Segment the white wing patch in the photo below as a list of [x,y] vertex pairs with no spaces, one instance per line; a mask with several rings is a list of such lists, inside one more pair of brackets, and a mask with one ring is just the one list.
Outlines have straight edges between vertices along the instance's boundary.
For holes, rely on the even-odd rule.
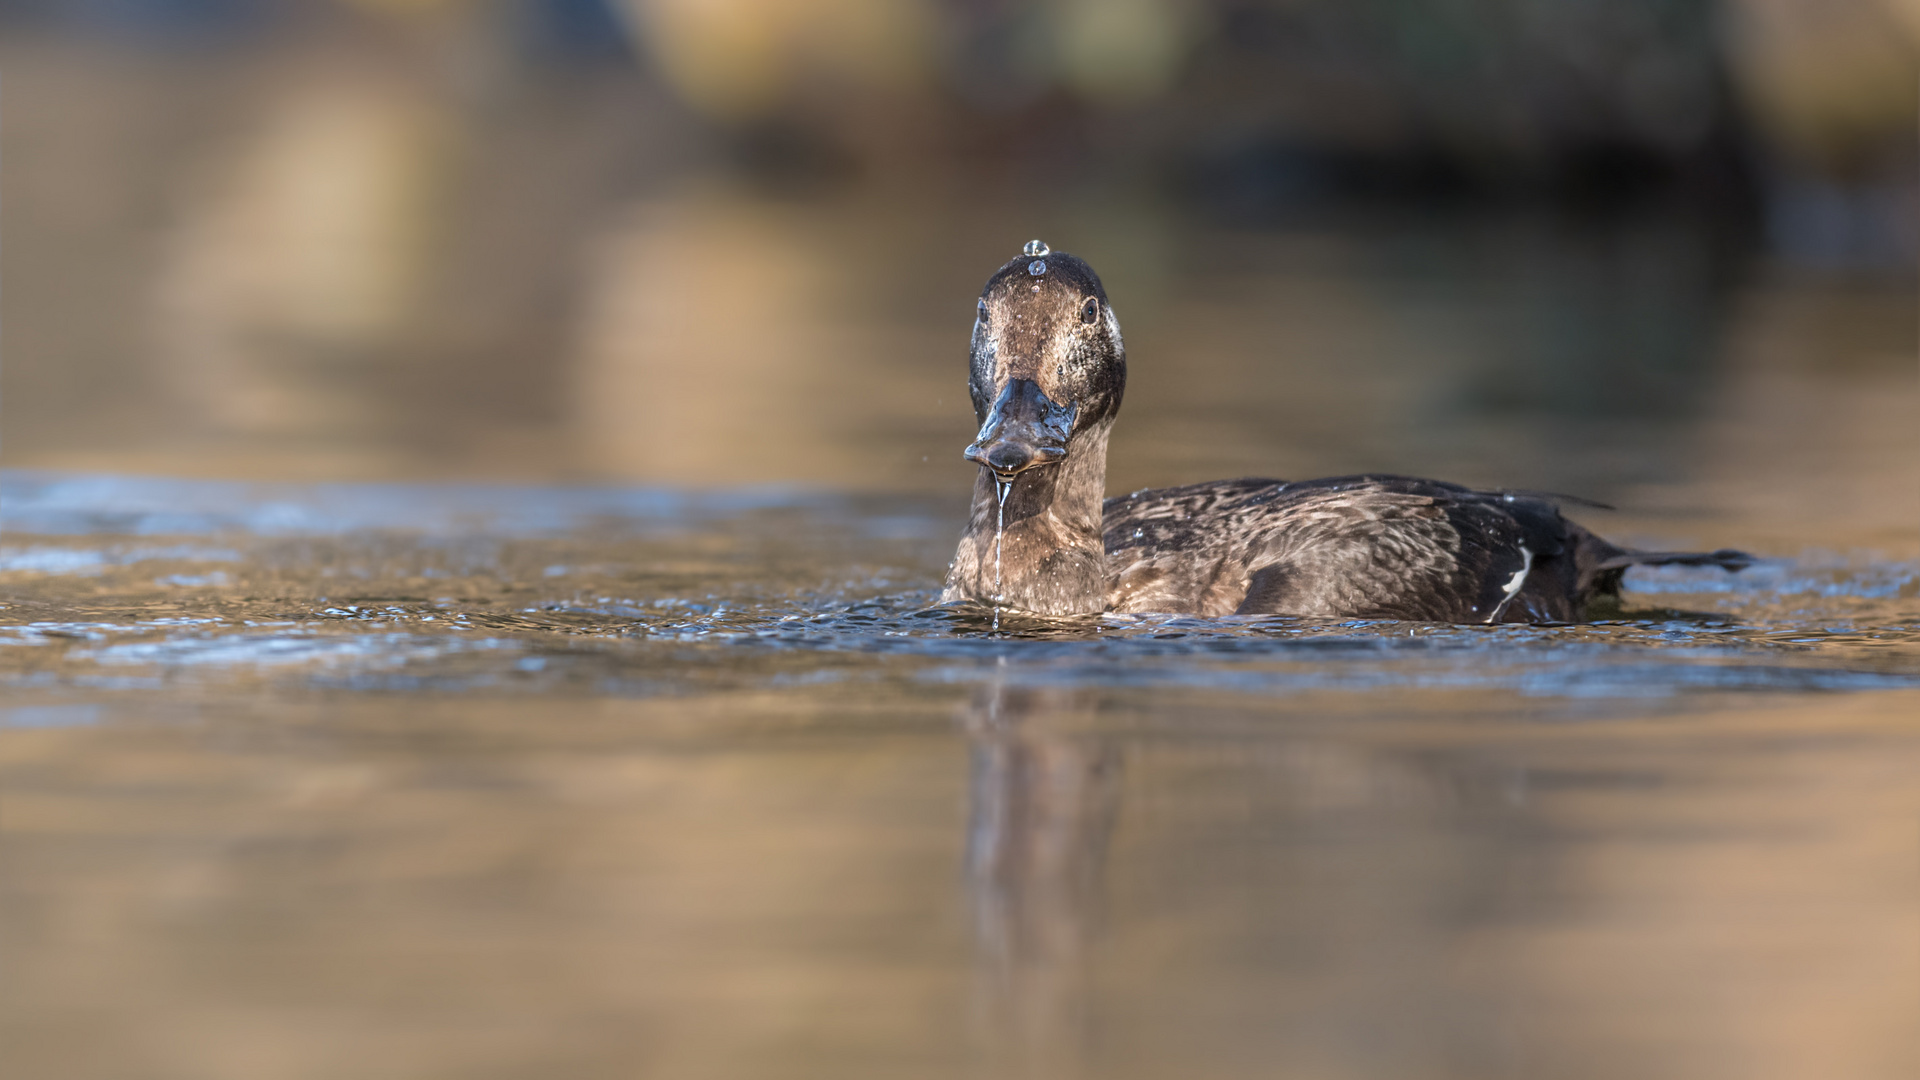
[[1530,571],[1534,556],[1533,552],[1524,545],[1520,545],[1520,550],[1523,557],[1522,567],[1516,571],[1504,588],[1504,596],[1485,621],[1489,624],[1493,624],[1519,594]]

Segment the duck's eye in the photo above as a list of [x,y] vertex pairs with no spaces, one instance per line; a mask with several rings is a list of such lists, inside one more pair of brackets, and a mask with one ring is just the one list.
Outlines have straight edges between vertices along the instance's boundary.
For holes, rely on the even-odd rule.
[[1083,324],[1093,324],[1099,316],[1099,302],[1097,298],[1087,298],[1081,310],[1080,317]]

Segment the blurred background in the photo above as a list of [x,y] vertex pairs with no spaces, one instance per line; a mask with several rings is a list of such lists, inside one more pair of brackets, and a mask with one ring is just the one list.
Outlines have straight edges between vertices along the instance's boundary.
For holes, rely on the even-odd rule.
[[1134,381],[1114,456],[1113,490],[1234,473],[1423,471],[1479,482],[1567,486],[1645,504],[1716,461],[1734,478],[1785,431],[1818,429],[1842,448],[1790,443],[1801,464],[1829,451],[1871,474],[1833,498],[1857,504],[1912,408],[1920,3],[1915,0],[156,0],[0,0],[4,463],[29,467],[295,479],[476,478],[964,491],[960,450],[975,424],[961,388],[972,299],[984,278],[1032,236],[1089,258],[1105,277],[1130,343]]
[[[1879,1080],[1920,1076],[1920,864],[1913,859],[1920,676],[1919,0],[0,0],[0,1043],[9,1075],[90,1079],[1271,1076],[1597,1080]],[[1641,547],[1735,546],[1770,558],[1746,574],[1635,571],[1635,617],[1579,629],[1103,624],[1094,640],[997,640],[954,613],[927,613],[972,485],[965,352],[979,286],[1029,238],[1087,257],[1104,277],[1131,354],[1108,491],[1237,475],[1296,477],[1385,470],[1581,494],[1623,507],[1578,518]]]

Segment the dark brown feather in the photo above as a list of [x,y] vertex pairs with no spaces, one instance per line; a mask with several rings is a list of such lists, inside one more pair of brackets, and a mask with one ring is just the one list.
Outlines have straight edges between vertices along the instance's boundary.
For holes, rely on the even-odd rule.
[[1111,608],[1116,611],[1166,611],[1205,615],[1261,613],[1457,622],[1560,622],[1580,620],[1593,598],[1617,592],[1624,567],[1650,563],[1714,564],[1736,569],[1749,560],[1739,553],[1640,553],[1617,548],[1562,516],[1552,497],[1515,492],[1487,492],[1438,481],[1370,474],[1299,482],[1247,478],[1140,492],[1107,500],[1102,509]]

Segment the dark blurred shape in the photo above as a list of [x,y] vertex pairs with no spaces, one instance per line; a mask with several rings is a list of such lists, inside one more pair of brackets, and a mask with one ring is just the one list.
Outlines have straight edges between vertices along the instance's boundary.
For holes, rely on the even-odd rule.
[[132,42],[165,45],[200,44],[229,39],[242,33],[262,30],[292,6],[287,0],[6,0],[0,3],[0,19],[25,23],[40,22],[93,32]]
[[[815,22],[796,21],[770,0],[706,8],[680,0],[634,1],[646,39],[678,93],[721,124],[752,127],[773,121],[881,165],[895,158],[924,161],[929,144],[980,167],[998,158],[1072,177],[1118,166],[1171,174],[1188,195],[1225,210],[1254,213],[1332,196],[1397,199],[1468,195],[1501,200],[1547,195],[1581,207],[1604,207],[1673,191],[1715,214],[1741,219],[1754,211],[1753,157],[1710,0],[1588,0],[1407,5],[1379,0],[1224,0],[1191,4],[1162,0],[1054,0],[1026,5],[953,0],[878,6],[841,0],[820,5]],[[766,19],[756,35],[735,24],[751,15]],[[823,31],[841,36],[833,48],[820,43]]]
[[1181,115],[1170,146],[1192,191],[1221,209],[1255,212],[1328,196],[1398,200],[1471,197],[1507,200],[1545,194],[1581,208],[1610,206],[1673,190],[1706,207],[1738,218],[1753,208],[1748,154],[1713,27],[1715,7],[1706,0],[1639,0],[1517,4],[1496,0],[1411,5],[1360,0],[1226,0],[1211,7],[1210,32],[1197,38],[1181,79],[1164,102]]
[[344,13],[364,25],[390,24],[417,38],[501,40],[521,60],[551,68],[628,63],[643,55],[660,84],[702,118],[741,172],[809,188],[879,174],[989,181],[1040,175],[1057,185],[1158,177],[1173,193],[1235,221],[1258,220],[1331,199],[1500,206],[1544,200],[1581,213],[1671,202],[1735,225],[1765,224],[1778,246],[1816,261],[1884,260],[1917,244],[1912,130],[1919,16],[1898,0],[1461,0],[1443,5],[1374,0],[823,0],[798,5],[779,0],[344,0],[296,5],[283,0],[0,0],[0,14],[143,42],[197,41],[275,26],[324,24]]
[[[627,0],[636,31],[671,89],[720,129],[738,131],[755,150],[738,159],[751,170],[833,160],[835,176],[942,169],[978,184],[1028,177],[1054,187],[1158,176],[1186,200],[1235,220],[1258,220],[1331,200],[1493,206],[1546,202],[1583,215],[1664,204],[1744,230],[1770,217],[1763,200],[1800,201],[1803,172],[1853,194],[1893,187],[1899,213],[1872,209],[1890,200],[1869,195],[1851,211],[1911,250],[1914,40],[1920,24],[1903,5],[1873,0],[1469,0],[1444,5],[1367,0],[1049,0],[1020,4],[963,0],[887,3],[823,0],[802,17],[776,0],[704,5],[688,0]],[[1789,210],[1783,238],[1815,233],[1811,248],[1844,246],[1817,210]]]
[[1870,177],[1866,183],[1848,184],[1815,175],[1783,171],[1771,178],[1767,215],[1767,236],[1775,250],[1802,264],[1838,268],[1856,266],[1911,271],[1914,253],[1920,249],[1920,222],[1912,186],[1901,182],[1903,169],[1890,176]]
[[506,8],[512,35],[525,55],[535,60],[558,64],[575,63],[621,63],[633,60],[632,39],[624,17],[617,9],[617,0],[513,0]]
[[1775,252],[1800,265],[1910,271],[1920,246],[1920,161],[1913,134],[1920,117],[1920,7],[1909,0],[1727,0],[1724,41],[1740,92],[1753,122],[1766,192],[1768,241]]

